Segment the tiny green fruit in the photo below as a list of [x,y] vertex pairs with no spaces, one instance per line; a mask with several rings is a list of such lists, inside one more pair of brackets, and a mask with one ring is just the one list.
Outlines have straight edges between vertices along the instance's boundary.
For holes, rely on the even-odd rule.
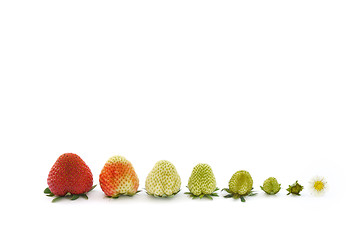
[[294,184],[288,186],[290,187],[287,189],[288,193],[287,195],[292,194],[300,196],[300,192],[302,191],[304,187],[298,183],[298,179]]
[[263,186],[260,186],[261,189],[266,193],[270,195],[272,195],[276,194],[280,191],[281,187],[280,188],[281,184],[278,183],[277,179],[273,177],[270,177],[264,181]]

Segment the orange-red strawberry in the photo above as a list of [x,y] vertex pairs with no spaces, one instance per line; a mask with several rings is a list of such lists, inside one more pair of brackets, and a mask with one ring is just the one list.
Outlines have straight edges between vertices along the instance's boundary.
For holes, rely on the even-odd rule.
[[117,198],[121,195],[126,195],[131,196],[137,193],[139,185],[139,180],[135,171],[131,163],[122,156],[113,156],[106,162],[101,172],[99,177],[99,181],[101,188],[105,194],[109,197]]
[[82,159],[78,155],[71,153],[65,153],[59,157],[52,167],[49,173],[47,181],[49,188],[45,189],[44,193],[50,194],[47,196],[53,196],[55,195],[59,197],[67,196],[71,196],[71,199],[74,200],[81,196],[87,198],[85,194],[91,190],[92,190],[93,181],[93,177],[90,169]]

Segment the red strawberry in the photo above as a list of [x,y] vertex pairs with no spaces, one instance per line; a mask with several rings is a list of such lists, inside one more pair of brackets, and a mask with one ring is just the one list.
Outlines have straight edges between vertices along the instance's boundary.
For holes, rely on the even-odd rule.
[[[90,168],[86,164],[78,155],[71,153],[65,153],[59,157],[52,167],[49,173],[47,181],[49,188],[45,189],[44,193],[50,194],[47,196],[53,196],[55,195],[60,197],[67,196],[71,196],[71,199],[74,200],[81,196],[87,198],[86,193],[92,190],[93,178]],[[56,200],[57,198],[53,199]]]

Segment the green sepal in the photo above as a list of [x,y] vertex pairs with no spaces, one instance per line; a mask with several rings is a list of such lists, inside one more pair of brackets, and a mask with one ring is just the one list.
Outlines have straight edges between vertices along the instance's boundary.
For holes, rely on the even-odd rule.
[[80,194],[80,196],[88,200],[88,196],[85,194]]
[[[204,194],[196,195],[192,194],[194,193],[188,192],[183,193],[186,194],[190,196],[191,198],[192,196],[192,199],[200,198],[201,199],[205,197],[212,200],[214,199],[211,197],[218,197],[218,194],[215,192],[219,190],[219,188],[216,188],[213,192],[209,194]],[[187,187],[188,189],[188,186]]]
[[69,192],[68,192],[63,196],[58,196],[52,193],[48,187],[44,190],[44,193],[49,197],[55,197],[52,201],[52,202],[56,202],[63,198],[69,198],[71,200],[75,200],[79,198],[80,196],[86,199],[88,199],[88,196],[85,194],[93,190],[97,185],[94,185],[88,192],[81,194],[72,194]]
[[212,196],[210,195],[206,195],[204,196],[211,200],[213,200]]
[[254,192],[250,192],[247,196],[254,196],[258,194]]
[[48,187],[44,190],[45,195],[46,194],[52,194],[52,193]]
[[257,194],[257,193],[253,191],[252,192],[253,188],[252,189],[249,193],[244,195],[239,195],[241,194],[231,192],[228,188],[223,188],[225,189],[222,189],[222,191],[224,190],[225,191],[229,193],[230,194],[228,194],[223,197],[228,198],[241,199],[242,202],[245,202],[246,201],[244,197],[247,196],[253,196]]
[[55,197],[52,201],[53,204],[55,202],[58,201],[63,198],[62,196],[59,196]]
[[80,195],[72,195],[72,198],[71,196],[70,200],[74,200],[78,199]]

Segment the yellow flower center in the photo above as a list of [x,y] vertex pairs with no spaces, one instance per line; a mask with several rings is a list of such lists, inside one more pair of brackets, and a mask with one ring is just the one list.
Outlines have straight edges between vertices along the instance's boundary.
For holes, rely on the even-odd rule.
[[314,189],[318,191],[320,191],[324,189],[324,183],[321,181],[315,181],[314,185]]

